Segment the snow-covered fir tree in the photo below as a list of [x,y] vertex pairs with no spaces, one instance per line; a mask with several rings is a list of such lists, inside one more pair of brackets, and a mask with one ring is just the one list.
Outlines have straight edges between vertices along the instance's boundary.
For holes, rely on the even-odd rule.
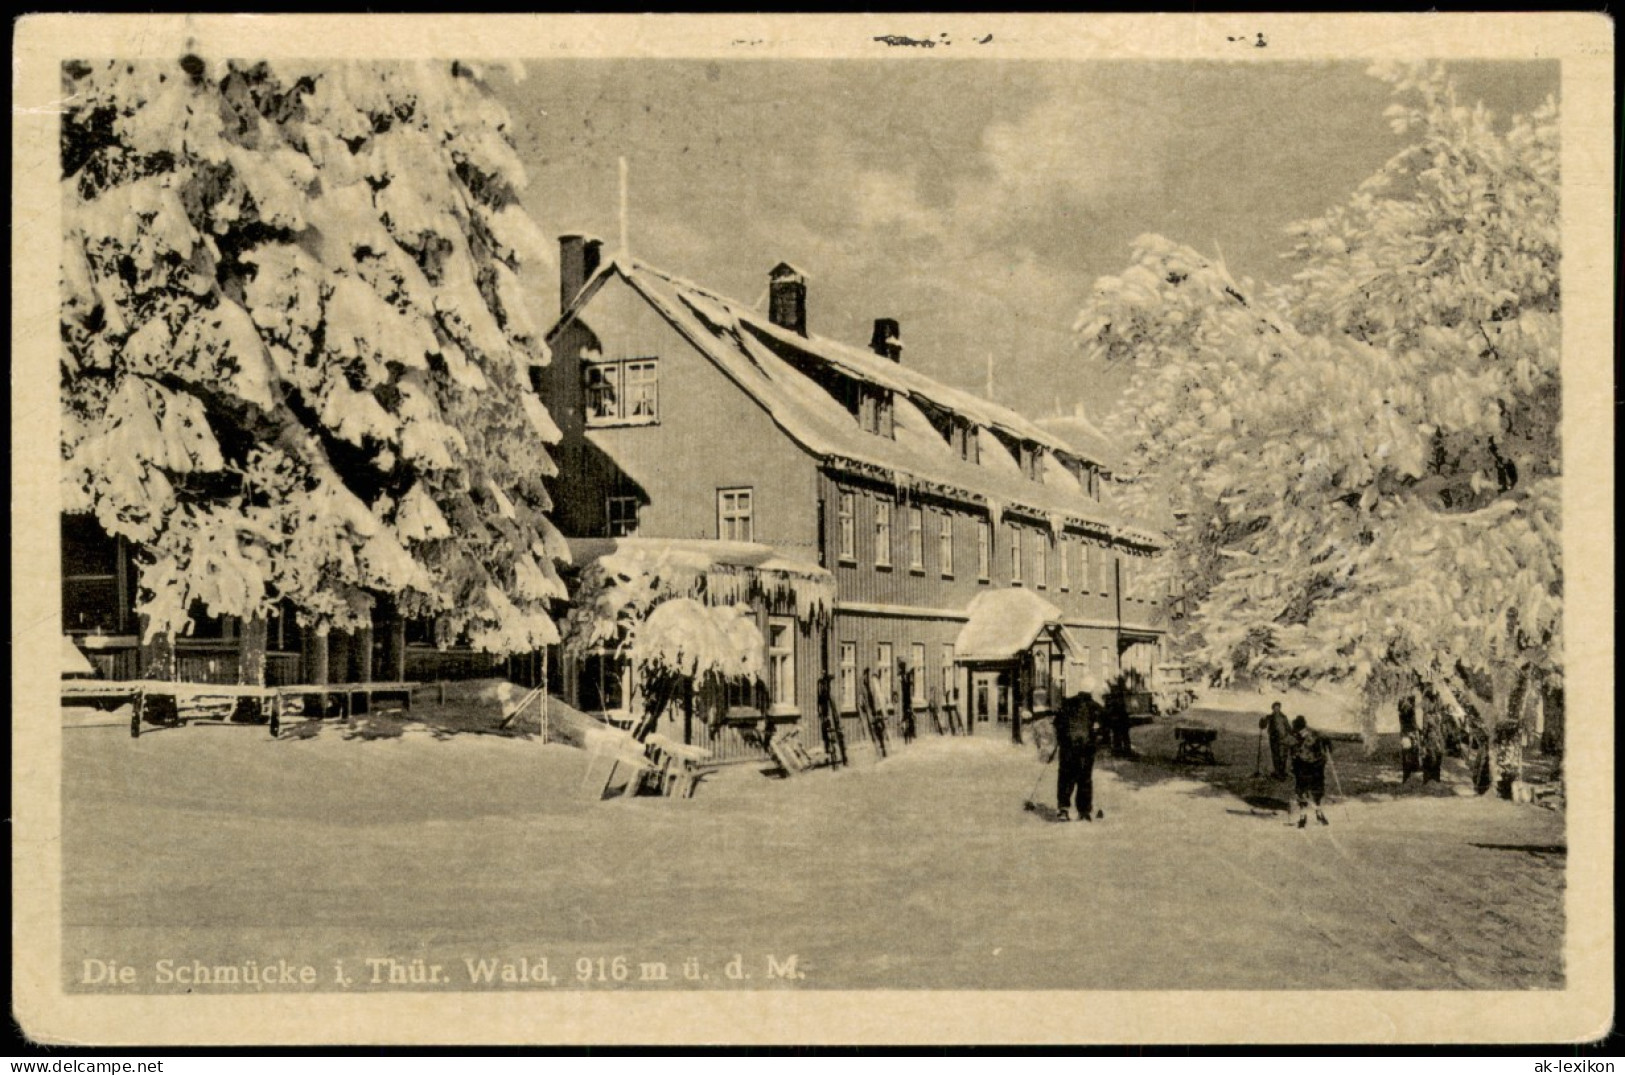
[[148,641],[186,630],[192,610],[243,618],[251,631],[282,600],[314,631],[365,626],[383,595],[395,615],[435,617],[443,634],[498,653],[525,651],[557,640],[549,603],[565,593],[554,566],[564,545],[547,518],[548,446],[558,435],[525,373],[545,352],[519,289],[520,267],[547,252],[519,199],[525,180],[500,107],[484,89],[479,71],[461,63],[226,62],[187,56],[174,62],[67,63],[61,152],[64,229],[61,322],[65,509],[93,511],[101,526],[138,547],[140,611]]
[[1099,281],[1077,325],[1085,344],[1107,360],[1132,363],[1133,384],[1109,423],[1131,449],[1138,507],[1175,520],[1161,571],[1179,577],[1191,612],[1180,628],[1189,651],[1219,676],[1242,672],[1283,683],[1335,680],[1361,687],[1368,708],[1420,688],[1459,708],[1479,735],[1508,740],[1536,691],[1561,680],[1559,224],[1558,117],[1556,102],[1502,124],[1481,107],[1466,107],[1440,68],[1393,67],[1373,71],[1394,85],[1389,120],[1413,141],[1339,208],[1290,230],[1295,276],[1282,288],[1233,279],[1221,261],[1155,235],[1139,239],[1127,272]]

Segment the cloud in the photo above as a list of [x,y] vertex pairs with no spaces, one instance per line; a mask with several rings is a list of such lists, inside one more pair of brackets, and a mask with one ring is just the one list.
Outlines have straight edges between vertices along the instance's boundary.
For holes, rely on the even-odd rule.
[[913,176],[891,171],[868,169],[855,175],[851,188],[859,224],[865,227],[896,228],[924,237],[940,239],[947,235],[948,214],[927,207],[920,199],[917,182]]

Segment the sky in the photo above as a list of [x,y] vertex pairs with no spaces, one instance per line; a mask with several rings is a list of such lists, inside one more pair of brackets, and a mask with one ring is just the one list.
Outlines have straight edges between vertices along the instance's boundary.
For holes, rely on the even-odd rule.
[[[746,303],[765,302],[767,270],[785,260],[807,273],[809,331],[864,347],[877,316],[901,321],[904,361],[945,382],[982,393],[992,362],[994,398],[1035,417],[1071,411],[1079,402],[1096,419],[1120,399],[1125,373],[1097,368],[1081,354],[1071,328],[1094,280],[1127,266],[1135,236],[1154,232],[1223,258],[1236,277],[1283,283],[1284,227],[1340,204],[1404,144],[1383,119],[1389,90],[1359,63],[687,60],[546,60],[526,64],[523,80],[498,82],[530,180],[524,201],[547,234],[584,231],[619,245],[619,157],[628,164],[627,235],[634,256]],[[1451,64],[1464,101],[1482,101],[1502,117],[1531,109],[1559,89],[1556,62]],[[556,268],[535,275],[546,315],[556,315]]]

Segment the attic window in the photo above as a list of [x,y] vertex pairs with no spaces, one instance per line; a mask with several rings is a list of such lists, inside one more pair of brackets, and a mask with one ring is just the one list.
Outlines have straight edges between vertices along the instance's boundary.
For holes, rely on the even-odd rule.
[[587,422],[588,426],[615,424],[652,424],[658,422],[659,402],[658,361],[650,356],[631,359],[587,362],[583,366],[583,381]]

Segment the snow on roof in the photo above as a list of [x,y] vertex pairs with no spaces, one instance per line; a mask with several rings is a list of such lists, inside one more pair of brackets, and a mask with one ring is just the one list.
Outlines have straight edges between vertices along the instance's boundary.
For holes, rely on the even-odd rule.
[[769,546],[757,543],[719,540],[620,537],[616,538],[569,538],[568,544],[573,564],[601,579],[647,580],[648,584],[664,592],[699,598],[712,605],[749,604],[753,599],[782,600],[794,606],[798,619],[809,620],[832,609],[835,596],[834,579],[827,570],[804,560],[794,559]]
[[[627,265],[615,260],[590,282],[560,324],[572,317],[609,272],[616,272],[726,375],[760,403],[776,423],[794,439],[829,464],[911,491],[942,494],[1042,520],[1059,518],[1153,548],[1161,543],[1152,533],[1127,525],[1110,507],[1088,500],[1074,480],[1029,481],[995,436],[981,438],[981,464],[960,459],[914,401],[963,415],[975,424],[1053,448],[1062,444],[1013,412],[936,383],[906,367],[860,349],[816,337],[804,338],[713,292],[637,261]],[[895,439],[868,433],[859,427],[845,407],[797,367],[793,360],[829,366],[848,376],[893,390]]]
[[1051,628],[1066,649],[1073,648],[1061,625],[1061,613],[1055,606],[1029,590],[1012,587],[978,594],[967,607],[968,619],[955,641],[955,659],[962,661],[988,661],[1007,660],[1030,647],[1041,632]]
[[1036,424],[1052,436],[1061,439],[1071,446],[1075,453],[1098,462],[1110,472],[1118,469],[1118,455],[1105,433],[1084,414],[1076,413],[1037,419]]
[[749,609],[735,605],[709,606],[690,598],[674,598],[655,607],[640,627],[635,651],[640,659],[655,662],[692,679],[707,674],[730,678],[741,677],[760,678],[763,664],[763,640]]

